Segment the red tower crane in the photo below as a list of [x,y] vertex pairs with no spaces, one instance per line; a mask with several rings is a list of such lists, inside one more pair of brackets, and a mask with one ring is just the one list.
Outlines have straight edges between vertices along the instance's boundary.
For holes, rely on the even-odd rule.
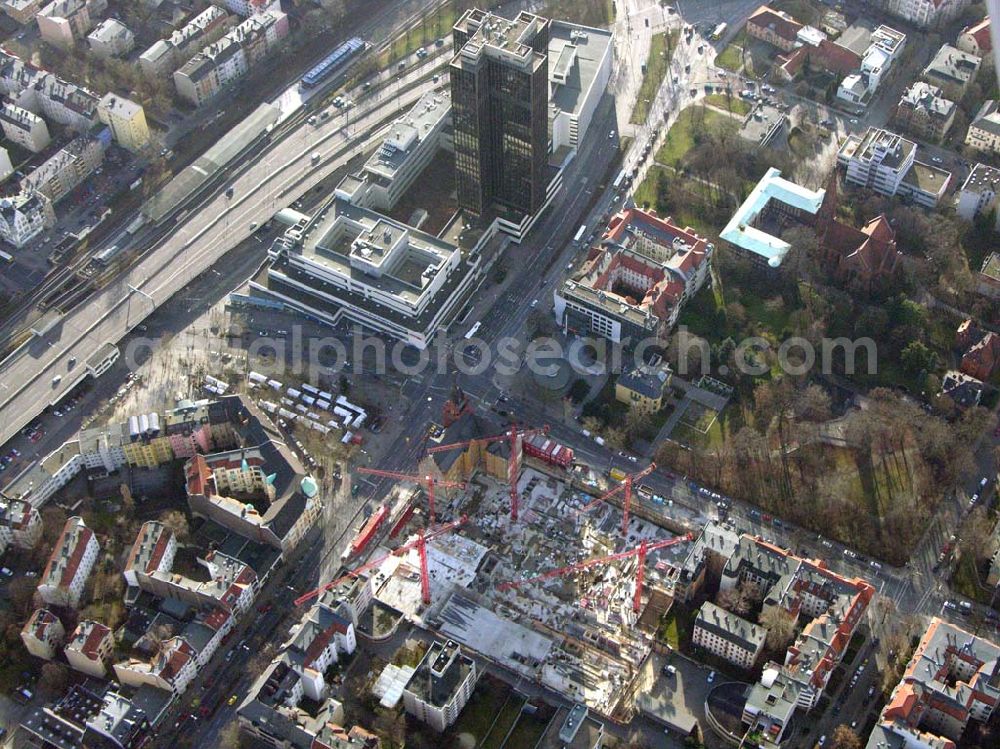
[[644,581],[644,567],[647,554],[653,551],[669,547],[682,542],[693,540],[693,534],[689,533],[685,535],[651,543],[643,540],[638,547],[607,556],[585,560],[575,564],[550,570],[535,576],[521,580],[509,581],[502,583],[498,586],[498,590],[507,590],[531,583],[587,569],[599,565],[621,560],[636,555],[638,556],[638,565],[636,575],[636,585],[633,603],[633,609],[637,614],[641,607],[641,598]]
[[419,534],[417,539],[397,548],[391,552],[349,571],[342,576],[328,583],[302,595],[294,601],[295,606],[299,606],[319,596],[325,592],[353,578],[357,578],[364,573],[376,568],[392,556],[401,556],[416,547],[420,556],[422,600],[426,604],[430,603],[430,589],[426,553],[426,543],[438,537],[449,533],[467,522],[469,516],[463,515],[456,520],[441,526],[429,532],[422,529]]
[[467,485],[463,482],[456,482],[437,479],[430,475],[406,474],[400,472],[361,467],[357,471],[364,474],[396,479],[402,481],[409,481],[423,485],[427,491],[429,510],[429,522],[432,527],[435,522],[435,488],[439,487],[449,489],[454,488],[465,489]]
[[517,488],[520,472],[520,440],[526,437],[538,434],[548,434],[549,429],[548,425],[538,428],[520,430],[512,423],[508,430],[501,434],[444,445],[435,446],[428,449],[428,453],[437,453],[459,448],[466,448],[474,443],[487,444],[502,440],[509,440],[511,455],[508,464],[508,477],[510,485],[511,511],[511,518],[516,522],[518,518],[519,495]]
[[624,490],[623,509],[622,535],[626,536],[627,532],[631,503],[633,483],[643,478],[652,472],[656,467],[655,463],[649,463],[651,464],[638,473],[626,475],[624,481],[613,488],[600,497],[594,500],[586,505],[577,512],[581,513],[586,512],[599,503],[608,500],[619,492]]

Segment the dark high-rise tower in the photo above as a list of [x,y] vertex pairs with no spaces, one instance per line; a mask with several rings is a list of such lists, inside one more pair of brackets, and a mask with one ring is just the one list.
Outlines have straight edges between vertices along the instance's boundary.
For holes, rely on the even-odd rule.
[[450,66],[458,200],[460,207],[479,217],[495,213],[532,214],[540,208],[545,198],[548,155],[548,68],[549,20],[523,11],[513,21],[479,10],[470,10],[462,16],[453,28],[455,56]]

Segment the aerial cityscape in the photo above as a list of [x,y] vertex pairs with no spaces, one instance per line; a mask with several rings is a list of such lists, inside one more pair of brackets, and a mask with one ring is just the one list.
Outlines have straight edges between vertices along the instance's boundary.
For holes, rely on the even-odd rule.
[[1000,54],[999,0],[241,0],[0,0],[0,749],[1000,749]]

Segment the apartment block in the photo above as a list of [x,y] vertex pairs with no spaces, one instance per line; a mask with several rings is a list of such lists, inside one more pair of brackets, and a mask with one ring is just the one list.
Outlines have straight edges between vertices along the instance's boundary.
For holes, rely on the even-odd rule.
[[279,4],[277,0],[213,0],[215,3],[224,7],[230,12],[246,18],[255,15],[265,13],[273,8],[277,8]]
[[991,54],[992,50],[991,29],[991,18],[987,16],[981,20],[964,28],[957,40],[956,45],[961,51],[983,58]]
[[956,211],[959,216],[970,222],[978,215],[990,212],[995,208],[997,195],[1000,190],[1000,169],[983,164],[976,164],[970,172],[959,192],[956,201]]
[[700,608],[696,616],[692,632],[692,640],[693,644],[745,670],[751,670],[760,656],[766,640],[767,633],[766,629],[749,621],[710,602],[705,602]]
[[455,722],[471,696],[479,677],[475,661],[462,653],[458,644],[452,641],[433,643],[403,690],[403,701],[406,712],[440,732]]
[[22,191],[10,198],[0,198],[0,238],[17,248],[22,248],[43,231],[55,225],[55,214],[50,200],[41,193],[31,193]]
[[6,148],[0,147],[0,183],[4,182],[9,177],[13,174],[14,170],[8,150]]
[[152,78],[157,78],[171,74],[178,68],[182,66],[208,45],[218,40],[235,25],[236,19],[220,7],[211,5],[165,39],[156,42],[139,56],[139,64],[144,74]]
[[53,204],[57,203],[69,194],[101,165],[107,148],[110,144],[110,134],[106,132],[99,132],[92,135],[79,136],[71,141],[67,145],[38,167],[22,181],[22,189],[42,194]]
[[97,559],[100,548],[96,537],[92,530],[86,527],[82,518],[75,516],[68,519],[39,580],[38,595],[49,605],[77,608],[87,579]]
[[0,494],[0,555],[9,547],[25,550],[32,550],[42,537],[42,524],[39,511],[29,503],[19,499],[9,498]]
[[114,141],[127,150],[133,153],[140,152],[148,146],[150,141],[150,135],[143,107],[134,101],[113,93],[108,93],[99,101],[97,113],[100,121],[108,126]]
[[53,659],[63,643],[65,636],[65,630],[59,618],[45,608],[35,610],[24,626],[21,632],[21,639],[29,653],[33,656],[47,660]]
[[905,47],[906,35],[883,24],[872,33],[870,43],[861,59],[859,69],[846,76],[838,87],[837,97],[850,103],[867,105]]
[[672,378],[672,373],[668,364],[663,362],[657,354],[649,363],[639,363],[633,362],[625,365],[615,384],[615,396],[617,401],[628,405],[630,409],[648,415],[658,412],[665,406]]
[[81,39],[93,28],[95,17],[107,7],[107,0],[54,0],[37,12],[36,19],[42,40],[52,45],[65,48],[72,47],[76,40]]
[[253,15],[197,54],[174,73],[173,78],[179,96],[197,106],[211,99],[223,89],[246,75],[251,68],[265,58],[268,54],[288,33],[288,20],[286,15],[276,10],[271,10],[259,15]]
[[74,749],[99,746],[109,749],[143,749],[154,737],[150,725],[150,719],[138,704],[142,698],[138,694],[129,699],[112,690],[109,685],[98,686],[99,682],[90,679],[86,685],[74,684],[65,695],[52,704],[31,709],[18,726],[18,745],[38,749]]
[[674,326],[683,306],[703,285],[708,276],[714,246],[689,227],[682,228],[669,218],[663,219],[652,213],[630,207],[611,218],[598,247],[592,248],[582,268],[554,293],[554,311],[557,322],[567,330],[580,334],[594,333],[617,343],[629,337],[635,342],[656,335],[664,334]]
[[111,629],[97,621],[86,620],[80,621],[64,649],[64,653],[70,666],[80,672],[99,679],[107,678],[107,662],[111,659],[114,649],[114,635]]
[[917,144],[890,131],[872,127],[862,136],[851,136],[845,142],[838,153],[838,164],[845,167],[847,182],[865,187],[886,196],[908,197],[922,206],[934,209],[943,196],[952,176],[949,172],[916,160]]
[[45,149],[51,141],[48,128],[44,120],[31,112],[8,101],[0,105],[0,125],[6,138],[33,153],[37,153]]
[[298,673],[302,681],[304,697],[321,702],[328,698],[328,687],[324,678],[325,671],[341,657],[352,654],[357,647],[354,626],[337,601],[329,596],[323,596],[291,630],[289,639],[284,647],[289,663]]
[[953,46],[945,44],[939,50],[923,72],[923,79],[940,89],[946,97],[954,101],[960,101],[977,75],[982,62],[981,58],[960,50]]
[[944,98],[941,89],[922,81],[917,81],[905,90],[896,109],[893,121],[901,128],[923,140],[933,141],[940,140],[944,137],[952,125],[957,109],[955,102]]
[[916,747],[951,747],[958,742],[970,720],[985,724],[993,714],[1000,699],[1000,676],[997,671],[1000,660],[1000,645],[934,616],[914,652],[901,680],[892,693],[867,743],[867,749],[895,746]]
[[3,0],[0,3],[0,9],[15,21],[23,26],[33,22],[44,4],[44,0]]
[[920,28],[940,28],[956,17],[959,13],[971,4],[971,0],[884,0],[883,4],[886,11],[903,19]]
[[761,733],[765,746],[780,744],[795,712],[811,710],[818,703],[852,636],[859,626],[876,590],[861,578],[846,578],[831,571],[820,561],[804,559],[761,539],[744,535],[721,573],[720,591],[731,590],[740,585],[757,591],[762,607],[779,607],[788,615],[806,623],[794,641],[787,649],[783,663],[766,663],[759,681],[751,688],[744,707],[743,722]]
[[135,46],[135,37],[131,30],[121,22],[113,18],[108,18],[103,21],[86,37],[92,54],[103,59],[122,57],[128,54]]
[[990,153],[1000,152],[1000,114],[996,100],[986,100],[980,108],[968,129],[965,144],[979,151]]
[[175,636],[164,642],[159,652],[148,662],[136,659],[115,663],[113,667],[117,680],[124,685],[137,688],[147,685],[169,692],[176,696],[183,694],[197,674],[197,651],[182,637]]

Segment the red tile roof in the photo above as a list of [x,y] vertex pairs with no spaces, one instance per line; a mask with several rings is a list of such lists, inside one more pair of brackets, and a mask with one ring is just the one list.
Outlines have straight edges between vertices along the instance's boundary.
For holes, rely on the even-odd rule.
[[988,52],[992,50],[992,46],[990,32],[990,18],[987,16],[976,24],[971,25],[965,28],[962,33],[963,35],[967,34],[973,37],[980,50]]
[[747,24],[772,31],[778,36],[789,41],[795,41],[799,30],[803,27],[801,23],[790,17],[765,5],[761,5],[747,20]]
[[97,660],[100,656],[99,648],[105,639],[111,635],[111,630],[106,626],[98,622],[92,621],[84,621],[79,624],[76,631],[73,636],[74,642],[80,632],[81,628],[89,627],[85,640],[79,645],[78,650],[92,660]]

